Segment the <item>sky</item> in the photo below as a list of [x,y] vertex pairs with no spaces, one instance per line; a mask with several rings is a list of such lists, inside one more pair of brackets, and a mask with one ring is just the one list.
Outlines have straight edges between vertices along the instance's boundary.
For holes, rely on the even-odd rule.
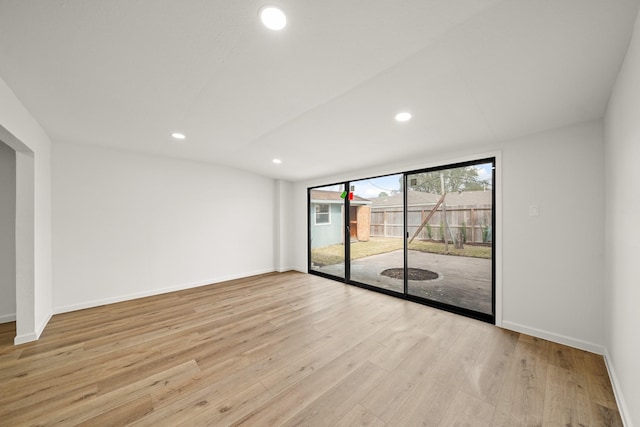
[[[355,181],[351,181],[350,185],[355,187],[354,194],[364,198],[373,198],[378,197],[381,192],[385,192],[390,195],[393,191],[400,191],[400,179],[403,174],[396,174],[381,177],[371,178]],[[491,184],[492,172],[491,174],[492,163],[487,163],[474,166],[478,171],[478,176],[479,180],[488,180]],[[321,188],[324,190],[337,191],[343,191],[342,185],[335,185]]]
[[402,174],[393,175],[356,181],[352,181],[350,185],[355,186],[354,193],[359,196],[365,198],[373,198],[378,197],[380,193],[383,191],[390,195],[394,191],[400,191],[400,179]]
[[[380,192],[385,192],[390,194],[394,191],[400,191],[400,178],[403,174],[396,174],[382,177],[366,179],[358,181],[352,181],[350,185],[355,186],[354,192],[355,194],[364,198],[374,198],[379,196]],[[492,163],[485,163],[487,164],[476,165],[479,180],[488,180],[491,184],[492,172],[491,174]]]

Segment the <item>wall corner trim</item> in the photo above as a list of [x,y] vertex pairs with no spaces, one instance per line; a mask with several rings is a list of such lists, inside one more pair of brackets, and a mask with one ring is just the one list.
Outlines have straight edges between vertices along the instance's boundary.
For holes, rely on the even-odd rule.
[[54,314],[50,311],[39,326],[36,329],[36,339],[39,339],[45,328],[51,319],[53,315]]
[[35,341],[38,339],[38,335],[34,332],[26,334],[18,335],[14,338],[14,345],[18,345],[30,342]]
[[25,334],[17,335],[14,339],[14,345],[18,345],[38,340],[47,325],[52,317],[53,313],[50,312],[45,318],[43,322],[39,325],[36,331]]
[[590,352],[601,355],[604,355],[604,346],[564,335],[542,330],[535,328],[504,320],[502,321],[502,328],[522,333],[539,338]]
[[609,353],[608,348],[605,347],[604,355],[605,366],[606,366],[613,389],[614,394],[621,418],[625,427],[633,427],[630,414],[622,393],[622,389],[621,388],[614,369],[612,363],[612,359]]

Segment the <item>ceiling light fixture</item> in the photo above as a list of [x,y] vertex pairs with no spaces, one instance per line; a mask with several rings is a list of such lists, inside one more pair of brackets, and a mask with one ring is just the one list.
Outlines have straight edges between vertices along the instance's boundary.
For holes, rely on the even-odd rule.
[[175,132],[170,135],[175,139],[182,140],[183,140],[187,137],[184,134],[176,132]]
[[411,119],[412,117],[411,113],[407,112],[401,112],[395,115],[395,120],[399,122],[405,122]]
[[272,30],[277,31],[282,30],[286,26],[287,20],[285,13],[281,9],[274,6],[265,6],[260,9],[259,15],[262,22],[266,27]]
[[280,164],[283,162],[280,159],[276,158],[275,158],[271,161],[275,164]]

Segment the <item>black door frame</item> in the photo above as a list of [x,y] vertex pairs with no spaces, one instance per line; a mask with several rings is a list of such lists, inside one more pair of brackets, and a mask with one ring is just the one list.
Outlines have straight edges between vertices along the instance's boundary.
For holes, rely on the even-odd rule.
[[[354,286],[404,299],[410,301],[479,320],[494,324],[496,320],[496,240],[496,208],[495,204],[496,184],[496,157],[490,157],[469,161],[454,163],[438,166],[360,179],[361,180],[378,178],[385,176],[402,174],[403,184],[403,242],[404,280],[402,293],[358,282],[351,280],[350,252],[350,206],[349,197],[345,197],[344,204],[344,265],[344,278],[312,269],[311,250],[311,190],[328,186],[341,185],[348,194],[351,189],[351,183],[360,180],[337,182],[339,183],[321,185],[307,188],[307,249],[308,269],[309,273]],[[436,171],[487,163],[492,163],[492,187],[491,191],[492,205],[491,224],[492,236],[491,245],[492,249],[491,278],[491,300],[492,313],[488,314],[432,300],[425,299],[408,293],[408,212],[407,177],[412,174]]]

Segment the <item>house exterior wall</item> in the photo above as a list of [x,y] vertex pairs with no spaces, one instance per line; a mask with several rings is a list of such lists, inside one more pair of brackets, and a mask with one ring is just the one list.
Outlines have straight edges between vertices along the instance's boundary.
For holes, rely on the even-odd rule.
[[311,232],[311,248],[313,249],[343,243],[342,209],[342,204],[328,204],[330,208],[330,224],[315,224],[315,210],[317,205],[320,205],[324,203],[311,203],[310,206],[309,216]]

